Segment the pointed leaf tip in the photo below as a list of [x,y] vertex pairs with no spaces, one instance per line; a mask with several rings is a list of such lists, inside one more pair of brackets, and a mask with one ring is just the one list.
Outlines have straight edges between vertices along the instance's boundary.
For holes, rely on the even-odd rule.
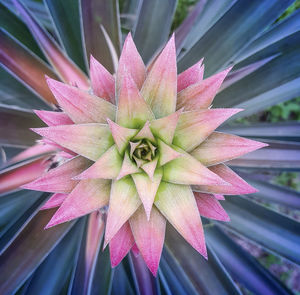
[[222,109],[211,109],[185,112],[181,114],[178,122],[174,136],[173,144],[183,149],[188,152],[192,151],[194,149],[201,143],[218,127],[229,118],[237,113],[241,111],[241,109],[233,109],[226,108]]
[[176,108],[177,86],[177,76],[176,53],[175,46],[174,37],[173,35],[154,63],[143,85],[141,92],[142,96],[150,106],[157,119],[168,115],[174,112]]
[[200,216],[194,196],[189,186],[168,183],[162,181],[158,190],[155,200],[155,205],[164,216],[185,239],[202,255],[207,259],[207,254],[203,229]]
[[90,75],[92,87],[93,91],[95,95],[108,101],[114,104],[115,104],[115,80],[114,78],[104,66],[100,63],[91,55],[90,56]]
[[132,177],[134,181],[139,197],[141,200],[143,204],[148,221],[149,220],[155,197],[156,194],[162,177],[162,171],[163,170],[159,169],[154,174],[153,180],[150,179],[149,176],[144,173],[141,173],[133,174]]
[[75,123],[106,123],[106,118],[115,119],[115,113],[116,109],[114,105],[107,101],[103,99],[90,94],[86,91],[80,89],[76,87],[68,85],[53,79],[48,79],[47,82],[53,94],[57,100],[60,106],[68,115]]
[[60,207],[56,212],[46,227],[49,227],[72,220],[80,217],[99,209],[104,206],[108,204],[110,191],[110,181],[101,179],[95,179],[90,180],[86,180],[80,181],[70,194],[69,194]]
[[112,267],[116,267],[122,260],[126,255],[132,247],[134,243],[134,238],[130,227],[129,222],[126,222],[115,235],[111,240],[109,244],[110,254],[111,265]]
[[213,100],[222,84],[226,76],[232,67],[229,68],[210,77],[197,83],[193,84],[179,92],[177,98],[177,109],[184,107],[186,111],[191,111],[203,109],[210,107],[213,101]]
[[114,141],[117,146],[120,153],[123,154],[125,150],[128,145],[131,138],[135,136],[138,131],[139,130],[126,128],[119,125],[108,118],[107,121],[112,134]]
[[195,192],[194,191],[194,195],[196,200],[197,206],[201,216],[208,218],[226,222],[230,221],[230,218],[217,199],[214,195],[210,194]]
[[123,48],[121,54],[117,74],[117,89],[119,89],[121,81],[126,75],[123,69],[127,69],[136,85],[139,90],[142,86],[146,76],[146,69],[143,61],[135,45],[130,32],[129,32],[124,42]]
[[130,219],[130,224],[135,241],[144,260],[152,274],[156,276],[157,271],[163,247],[165,235],[166,220],[154,206],[152,210],[151,214],[149,219],[147,219],[146,214],[142,206],[141,206]]

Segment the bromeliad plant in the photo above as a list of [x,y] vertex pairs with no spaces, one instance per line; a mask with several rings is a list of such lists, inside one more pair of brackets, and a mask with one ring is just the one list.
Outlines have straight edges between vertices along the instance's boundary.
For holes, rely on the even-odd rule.
[[44,137],[50,146],[53,142],[64,149],[69,160],[46,173],[23,188],[56,193],[46,203],[43,208],[50,208],[60,206],[48,224],[46,228],[80,217],[107,206],[107,217],[105,229],[104,247],[109,243],[112,266],[117,266],[135,243],[152,274],[156,275],[164,242],[166,219],[170,222],[185,239],[203,256],[207,257],[203,231],[200,215],[227,222],[229,218],[217,200],[223,198],[223,194],[241,194],[254,193],[254,189],[222,163],[266,145],[255,141],[228,134],[213,131],[227,119],[241,110],[237,109],[210,109],[214,97],[229,70],[225,70],[204,80],[202,60],[177,76],[175,40],[174,35],[152,64],[146,69],[129,33],[125,41],[115,78],[99,63],[92,56],[90,65],[91,85],[90,92],[57,81],[49,78],[47,82],[62,112],[36,111],[37,115],[50,127],[33,129],[35,132]]
[[[259,189],[255,196],[299,209],[299,194],[261,181],[264,169],[299,169],[297,135],[289,132],[298,126],[253,126],[223,125],[221,132],[214,130],[231,117],[248,115],[299,93],[299,65],[289,66],[299,58],[298,34],[299,12],[279,24],[271,24],[294,1],[207,1],[199,1],[192,12],[167,42],[176,1],[160,1],[122,2],[121,23],[124,31],[129,30],[134,34],[124,34],[124,44],[121,52],[119,8],[115,1],[82,0],[80,8],[74,1],[45,1],[48,13],[42,4],[26,0],[31,12],[19,1],[1,3],[2,26],[0,51],[2,66],[32,90],[31,94],[3,70],[3,93],[0,138],[8,158],[0,175],[1,206],[0,257],[0,294],[43,294],[107,294],[111,293],[174,294],[238,294],[239,290],[223,266],[227,267],[233,277],[257,294],[285,294],[289,291],[228,237],[228,229],[243,235],[295,262],[299,262],[297,222],[268,209],[244,197],[231,197],[221,204],[225,195],[238,195],[256,192],[252,184]],[[195,250],[207,258],[207,253],[200,215],[204,217],[208,247],[208,261],[204,259],[177,235],[173,228],[165,225],[167,220]],[[254,152],[267,145],[255,140],[243,138],[229,133],[262,138],[270,147]],[[83,73],[85,57],[90,55],[89,78]],[[22,147],[32,144],[36,144],[18,154],[10,147]],[[82,31],[84,53],[77,29]],[[43,138],[35,137],[30,127],[39,127],[32,129]],[[208,77],[204,77],[203,55]],[[37,116],[25,109],[34,107]],[[20,190],[19,187],[48,193]],[[35,95],[41,98],[45,103],[35,99]],[[45,57],[54,69],[44,62]],[[49,22],[48,11],[54,23]],[[246,178],[250,184],[243,180],[238,174]],[[289,139],[288,144],[278,141]],[[28,30],[18,16],[27,24]],[[58,39],[64,50],[57,43]]]

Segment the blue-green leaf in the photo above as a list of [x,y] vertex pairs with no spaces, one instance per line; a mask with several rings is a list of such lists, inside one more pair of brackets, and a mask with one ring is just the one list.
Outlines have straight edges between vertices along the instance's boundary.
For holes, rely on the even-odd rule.
[[223,266],[222,265],[212,251],[208,250],[208,260],[206,260],[185,241],[180,236],[173,228],[169,227],[166,233],[166,246],[171,256],[167,258],[168,263],[178,264],[192,284],[196,290],[197,294],[206,294],[210,295],[219,294],[241,294]]
[[300,141],[300,122],[294,121],[288,121],[290,122],[267,123],[253,123],[245,125],[246,124],[241,124],[227,125],[220,129],[222,132],[226,132],[237,135],[242,136],[252,137],[263,138],[288,141]]
[[300,223],[274,211],[241,197],[229,197],[222,204],[224,208],[230,217],[231,221],[225,224],[226,226],[233,230],[263,246],[296,263],[300,263],[300,238],[299,234],[300,230]]
[[29,223],[18,236],[6,251],[2,255],[0,258],[0,294],[13,294],[43,261],[71,228],[74,224],[74,222],[65,223],[46,230],[44,228],[56,210],[51,208],[50,210],[40,211]]
[[208,244],[212,247],[224,265],[230,272],[232,276],[250,290],[256,294],[261,294],[268,295],[279,294],[284,295],[291,294],[269,271],[264,268],[252,257],[234,242],[222,231],[215,227],[208,227],[206,231],[206,236]]
[[300,142],[291,142],[275,141],[264,139],[263,142],[269,144],[269,146],[259,150],[253,152],[236,159],[229,161],[228,165],[239,168],[243,168],[275,170],[289,170],[300,171]]
[[44,58],[43,54],[32,36],[30,32],[23,22],[10,10],[2,3],[0,3],[0,26],[13,36],[29,49],[37,55],[42,58]]
[[145,63],[148,63],[153,56],[166,42],[169,36],[171,25],[177,2],[177,0],[165,0],[167,1],[155,0],[149,1],[145,0],[141,0],[139,5],[137,21],[133,30],[134,32],[134,40],[137,47]]
[[45,3],[48,8],[53,21],[53,24],[57,32],[57,35],[69,56],[81,69],[85,70],[84,58],[82,45],[82,41],[80,32],[79,1],[69,0],[60,1],[50,0],[46,0]]
[[223,16],[222,18],[211,27],[179,61],[179,70],[182,71],[198,61],[203,57],[205,58],[206,73],[208,76],[229,65],[240,52],[259,34],[269,25],[273,23],[276,19],[294,0],[281,1],[273,0],[256,0],[248,1],[238,0]]
[[102,0],[81,0],[81,6],[82,26],[86,52],[88,63],[91,54],[105,67],[112,73],[114,72],[114,67],[111,53],[104,34],[100,27],[102,25],[110,38],[115,49],[118,55],[120,54],[120,40],[121,36],[120,29],[118,0],[112,0],[108,1]]
[[34,127],[40,127],[45,126],[37,117],[34,113],[19,108],[13,107],[7,107],[1,104],[0,105],[0,145],[4,145],[21,147],[30,146],[34,144],[39,137],[34,134],[30,129]]
[[37,268],[32,277],[26,291],[27,294],[38,294],[49,295],[60,294],[70,275],[74,266],[77,251],[79,247],[82,238],[84,227],[84,219],[78,222],[68,233],[62,240],[53,250],[41,265]]

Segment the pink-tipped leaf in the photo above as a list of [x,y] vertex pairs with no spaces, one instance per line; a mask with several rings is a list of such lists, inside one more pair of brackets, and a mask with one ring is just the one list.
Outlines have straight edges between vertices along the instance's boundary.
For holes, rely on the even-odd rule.
[[128,71],[124,68],[124,75],[120,79],[120,88],[118,98],[117,123],[123,127],[132,128],[140,128],[144,125],[146,121],[154,119],[154,116],[150,108],[140,94],[139,90],[137,86]]
[[166,222],[165,218],[161,214],[156,208],[153,208],[151,212],[150,218],[147,217],[144,209],[141,205],[140,207],[130,219],[130,224],[135,241],[144,260],[152,274],[156,276],[163,247],[165,234]]
[[73,123],[73,122],[69,117],[68,115],[62,112],[45,111],[41,110],[34,110],[35,114],[45,123],[49,126],[68,125],[74,124]]
[[23,188],[40,191],[59,193],[68,193],[72,191],[74,187],[78,184],[78,181],[71,179],[80,173],[91,165],[91,161],[79,156],[74,158],[53,169],[50,170],[39,178],[30,183],[23,186]]
[[203,229],[195,198],[189,186],[173,184],[164,182],[161,182],[155,200],[155,205],[164,216],[185,239],[202,255],[207,259],[207,254]]
[[178,93],[177,100],[177,109],[183,108],[187,111],[193,111],[210,107],[214,98],[226,76],[231,69],[229,68],[208,78],[204,80],[190,86],[184,89]]
[[94,179],[98,178],[107,179],[113,179],[117,177],[120,171],[122,163],[122,159],[120,155],[116,146],[117,145],[114,145],[111,147],[103,154],[101,156],[93,165],[79,175],[74,178],[75,179]]
[[80,181],[70,194],[69,194],[60,207],[56,212],[45,228],[49,228],[58,224],[72,220],[90,213],[108,204],[110,191],[110,181],[101,179],[84,180]]
[[117,73],[117,82],[122,84],[125,76],[129,73],[132,78],[138,89],[142,89],[141,88],[145,80],[146,74],[146,69],[142,59],[134,43],[130,31],[124,42],[123,48],[122,50]]
[[129,175],[117,181],[112,182],[107,220],[105,236],[105,245],[107,245],[119,230],[122,226],[131,216],[137,209],[141,204],[141,202],[139,198],[133,181]]
[[219,126],[230,117],[237,113],[241,111],[241,109],[226,109],[212,109],[189,112],[182,113],[179,119],[175,133],[174,137],[173,144],[183,149],[188,152],[193,150],[195,148],[201,143]]
[[173,35],[161,53],[156,60],[151,69],[143,85],[141,92],[142,95],[151,108],[157,119],[168,115],[174,112],[176,108],[177,86],[177,77],[176,54],[175,44]]
[[151,143],[156,142],[156,141],[151,131],[150,127],[150,123],[148,120],[144,125],[142,129],[134,136],[133,140],[137,140],[148,139]]
[[194,184],[203,185],[226,185],[226,182],[220,177],[216,174],[211,171],[203,165],[197,160],[188,154],[178,148],[173,146],[174,149],[181,154],[181,156],[169,162],[163,166],[163,180],[168,182],[180,184],[190,185]]
[[228,215],[221,205],[219,201],[216,199],[214,195],[210,194],[195,192],[194,193],[194,194],[199,212],[201,216],[203,216],[207,218],[213,219],[221,221],[226,221],[226,222],[230,221],[230,219]]
[[157,137],[158,137],[164,141],[165,143],[170,144],[172,143],[177,124],[181,113],[182,113],[182,110],[178,110],[178,111],[168,116],[152,121],[150,125],[150,128],[153,134]]
[[162,178],[162,169],[159,169],[154,173],[153,180],[150,179],[148,175],[144,173],[139,173],[131,175],[133,179],[139,196],[143,204],[148,221],[149,220],[152,207],[158,188]]
[[128,152],[125,152],[121,168],[119,171],[119,174],[118,174],[116,179],[118,180],[130,174],[136,173],[141,171],[140,170],[139,167],[130,159],[129,154]]
[[107,119],[111,133],[115,143],[117,146],[120,153],[122,154],[125,150],[129,143],[130,139],[134,137],[137,133],[139,131],[135,129],[131,129],[123,127],[115,123],[109,119]]
[[107,118],[114,120],[115,116],[116,109],[114,105],[107,101],[101,98],[91,95],[87,92],[76,87],[65,84],[52,79],[48,79],[47,82],[51,90],[58,102],[60,106],[68,115],[75,123],[106,123]]
[[227,185],[202,185],[193,187],[193,190],[196,191],[207,193],[219,194],[224,195],[233,195],[248,194],[257,192],[257,190],[245,181],[227,166],[223,164],[218,165],[209,167],[209,170],[217,175],[227,182]]
[[219,132],[213,132],[210,136],[195,149],[192,151],[191,155],[200,161],[206,166],[216,165],[217,164],[222,163],[241,156],[245,154],[261,148],[267,146],[267,144],[233,135]]
[[159,158],[158,165],[161,166],[162,166],[175,159],[179,157],[181,157],[181,153],[177,151],[165,143],[161,140],[158,139],[157,143],[158,143],[159,154]]
[[179,92],[187,87],[200,82],[203,80],[204,69],[204,65],[202,65],[203,59],[203,57],[199,62],[195,64],[183,72],[178,75],[177,82],[177,92]]
[[91,54],[90,59],[90,72],[91,84],[93,92],[95,95],[108,101],[114,104],[115,104],[115,81],[114,77],[110,74],[104,66],[99,63]]
[[57,194],[53,194],[50,198],[40,209],[40,210],[44,210],[52,208],[59,207],[61,205],[68,195],[67,194],[55,193]]
[[110,130],[106,124],[91,123],[89,124],[65,125],[57,126],[53,126],[45,128],[35,128],[31,130],[46,138],[53,141],[58,144],[74,152],[94,161],[95,161],[110,147],[114,144],[111,134]]
[[146,163],[141,166],[141,169],[145,171],[150,179],[153,181],[153,179],[154,173],[158,163],[158,156],[157,156],[151,161]]
[[114,145],[108,149],[91,167],[84,171],[79,175],[74,178],[75,179],[93,179],[98,178],[109,179],[113,179],[117,177],[120,171],[122,163],[122,159],[119,153],[116,145]]
[[110,255],[111,265],[112,267],[116,267],[122,260],[127,254],[132,247],[134,243],[134,238],[130,227],[129,222],[125,222],[123,225],[111,240],[109,244]]

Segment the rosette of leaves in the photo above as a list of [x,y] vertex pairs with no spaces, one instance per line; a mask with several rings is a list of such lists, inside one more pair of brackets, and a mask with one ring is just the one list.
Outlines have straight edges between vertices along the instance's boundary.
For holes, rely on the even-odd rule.
[[[156,133],[153,122],[173,113],[177,116],[196,111],[197,105],[178,105],[177,113],[171,103],[163,105],[150,102],[151,112],[133,125],[116,120],[114,103],[118,106],[120,95],[130,91],[130,98],[145,98],[153,89],[153,85],[163,85],[163,75],[147,90],[134,74],[139,69],[133,61],[135,51],[130,50],[125,62],[126,67],[118,67],[122,46],[129,31],[145,66],[145,80],[161,66],[172,70],[176,49],[177,57],[177,73],[183,76],[191,67],[194,71],[177,95],[183,97],[181,91],[193,91],[193,97],[206,97],[204,87],[193,88],[193,84],[206,85],[207,81],[229,67],[233,67],[220,88],[215,87],[212,97],[218,92],[209,110],[243,108],[235,117],[242,118],[299,95],[299,11],[279,22],[274,21],[295,1],[198,1],[182,24],[178,27],[165,50],[174,51],[162,63],[163,49],[169,38],[176,1],[124,1],[120,12],[117,1],[47,1],[43,2],[28,1],[1,1],[1,32],[0,53],[1,61],[0,136],[2,163],[0,178],[0,220],[1,224],[0,257],[0,294],[7,294],[194,294],[237,294],[241,292],[235,281],[257,294],[290,294],[289,290],[231,239],[229,233],[234,232],[295,263],[299,263],[299,223],[266,207],[257,201],[280,204],[293,209],[300,209],[299,193],[269,183],[266,174],[275,171],[299,170],[299,123],[280,123],[240,125],[225,123],[216,131],[248,137],[238,148],[250,150],[254,139],[267,143],[268,147],[258,150],[234,160],[227,158],[226,163],[242,187],[237,186],[235,193],[222,191],[227,201],[221,201],[220,191],[209,191],[215,195],[208,198],[202,190],[197,197],[207,245],[208,261],[198,254],[171,226],[167,226],[164,246],[156,278],[148,270],[143,249],[151,247],[152,238],[137,244],[137,235],[144,236],[142,226],[133,234],[136,244],[124,234],[114,244],[118,251],[132,251],[113,269],[108,246],[102,251],[104,244],[112,240],[106,236],[110,204],[85,216],[45,229],[51,218],[58,216],[56,207],[62,205],[72,185],[85,182],[88,173],[101,173],[88,162],[99,160],[101,146],[98,133],[87,148],[90,138],[84,131],[85,139],[79,141],[79,133],[71,133],[72,126],[98,124],[100,113],[94,102],[81,99],[78,95],[79,90],[89,97],[95,94],[110,102],[102,103],[99,110],[105,109],[105,119],[111,133],[109,148],[122,155],[120,170],[111,179],[130,180],[120,173],[125,157],[138,169],[135,174],[155,178],[143,165],[157,161],[159,172],[164,166],[160,161],[163,144],[172,148],[177,156],[187,150],[204,164],[208,155],[224,155],[224,150],[231,154],[235,149],[224,140],[207,140],[206,136],[199,153],[195,152],[197,138],[186,137],[187,147],[178,138],[171,142]],[[56,195],[21,189],[37,183],[39,179],[71,162],[76,154],[82,155],[82,151],[95,153],[85,161],[78,161],[56,176],[61,186]],[[119,146],[113,130],[120,135],[118,126],[135,131],[125,140],[126,146]],[[193,212],[186,208],[182,217],[175,212],[171,224],[183,222],[183,215],[192,224]],[[152,207],[141,199],[146,218],[138,220],[146,222],[160,206]],[[245,184],[238,174],[259,191],[246,197]],[[66,133],[61,137],[66,143],[59,142],[49,135],[59,136],[59,126],[69,126]],[[210,126],[211,132],[226,119],[213,126],[209,123],[212,118],[208,115],[198,127]],[[176,176],[176,169],[170,169],[163,181]],[[198,62],[204,56],[205,74],[202,80],[203,67]],[[91,194],[91,198],[107,188],[101,187]],[[43,139],[33,133],[29,128],[37,128]],[[80,152],[71,145],[70,138],[75,141]],[[168,131],[172,126],[168,120],[164,126]],[[110,88],[112,78],[116,83],[116,89]],[[39,120],[33,110],[38,114],[49,127]],[[231,219],[226,223],[217,221],[228,219],[225,210]],[[87,61],[92,54],[93,58],[90,68]],[[192,180],[181,176],[179,182]],[[137,133],[147,129],[141,138]],[[89,205],[81,202],[83,211]],[[72,207],[72,201],[68,206],[70,214]],[[51,185],[48,178],[43,184]],[[47,127],[55,131],[46,133]],[[232,176],[224,180],[230,183]],[[157,264],[151,270],[156,273]],[[118,192],[125,192],[121,186]]]

